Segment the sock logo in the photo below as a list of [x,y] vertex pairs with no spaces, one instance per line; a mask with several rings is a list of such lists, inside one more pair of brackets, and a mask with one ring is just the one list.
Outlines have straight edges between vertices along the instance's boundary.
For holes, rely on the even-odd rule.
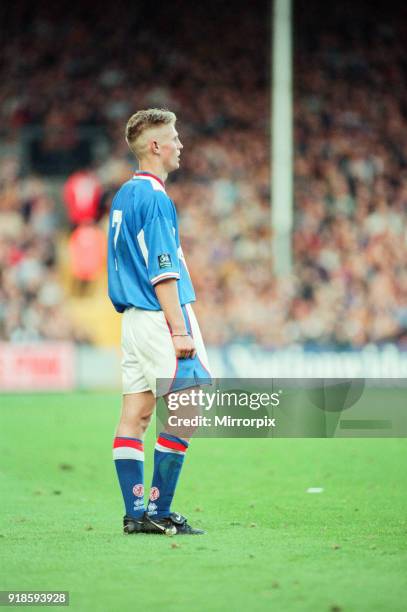
[[157,513],[157,506],[154,502],[150,502],[147,509],[149,514],[152,515],[158,514]]
[[158,499],[160,495],[160,492],[158,488],[156,487],[152,487],[150,493],[150,497],[148,498],[152,501],[154,501]]
[[144,495],[144,488],[143,484],[135,484],[133,488],[133,493],[136,497],[140,497]]

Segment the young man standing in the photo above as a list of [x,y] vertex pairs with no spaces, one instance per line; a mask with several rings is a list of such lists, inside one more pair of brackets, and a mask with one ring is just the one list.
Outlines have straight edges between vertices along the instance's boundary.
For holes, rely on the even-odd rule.
[[[169,173],[179,168],[182,145],[175,127],[176,115],[168,110],[150,109],[139,111],[130,118],[126,127],[126,142],[139,163],[139,171],[119,189],[113,200],[110,217],[108,248],[108,275],[109,295],[116,310],[122,313],[122,346],[123,408],[113,447],[113,455],[126,510],[124,521],[124,533],[200,534],[204,532],[191,527],[182,515],[172,512],[170,508],[188,444],[188,437],[180,437],[163,430],[158,437],[154,454],[154,472],[147,510],[144,505],[144,480],[143,473],[144,457],[143,438],[154,410],[156,397],[207,382],[210,378],[207,356],[198,325],[191,307],[195,294],[180,244],[175,206],[165,191],[165,182]],[[157,380],[169,383],[162,388],[157,387]]]

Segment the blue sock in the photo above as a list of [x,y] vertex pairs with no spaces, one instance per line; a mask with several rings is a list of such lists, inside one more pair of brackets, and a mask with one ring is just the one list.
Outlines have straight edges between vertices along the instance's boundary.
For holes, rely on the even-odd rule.
[[125,505],[126,515],[135,518],[139,518],[143,515],[145,510],[144,503],[144,450],[143,443],[140,439],[119,436],[114,439],[113,450],[113,456],[122,493]]
[[154,470],[148,508],[148,512],[149,516],[162,517],[170,515],[170,508],[179,476],[184,460],[185,453],[188,447],[188,443],[184,440],[178,437],[165,433],[161,433],[157,440],[154,453]]

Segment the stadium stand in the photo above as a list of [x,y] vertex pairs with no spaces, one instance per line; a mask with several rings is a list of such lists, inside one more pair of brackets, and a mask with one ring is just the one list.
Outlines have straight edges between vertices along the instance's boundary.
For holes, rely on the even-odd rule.
[[[407,63],[402,49],[407,21],[396,12],[380,13],[380,1],[368,14],[349,2],[319,10],[316,3],[298,1],[295,26],[295,196],[294,267],[292,275],[279,279],[272,274],[269,198],[270,194],[268,17],[261,2],[256,10],[243,4],[232,14],[227,3],[219,2],[215,19],[202,19],[205,9],[176,2],[150,20],[146,2],[135,3],[130,15],[121,1],[105,7],[102,12],[92,5],[76,8],[64,2],[57,8],[40,2],[33,20],[27,3],[17,2],[11,14],[0,73],[1,156],[3,160],[0,177],[0,339],[60,339],[107,344],[117,341],[118,322],[105,297],[105,277],[99,276],[86,296],[77,293],[66,262],[69,226],[61,213],[63,183],[73,171],[93,168],[103,185],[96,222],[105,229],[113,191],[135,170],[122,135],[127,116],[141,107],[166,106],[178,113],[180,135],[185,144],[181,171],[170,178],[168,190],[179,209],[184,250],[198,296],[196,309],[207,344],[221,346],[231,342],[252,342],[271,349],[299,343],[312,348],[353,348],[390,342],[403,346],[407,343],[407,158],[404,144],[407,140]],[[318,38],[312,33],[316,22],[324,34]]]

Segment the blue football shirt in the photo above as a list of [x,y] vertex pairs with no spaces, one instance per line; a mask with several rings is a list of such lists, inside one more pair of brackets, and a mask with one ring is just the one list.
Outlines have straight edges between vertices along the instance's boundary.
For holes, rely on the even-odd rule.
[[141,172],[135,174],[133,178],[122,185],[113,200],[110,214],[108,244],[108,288],[109,296],[116,310],[122,313],[126,308],[135,307],[148,310],[162,310],[153,287],[162,280],[172,278],[177,279],[178,292],[181,305],[195,301],[195,294],[185,261],[180,243],[177,216],[174,204],[165,191],[164,185],[160,179],[149,173]]

